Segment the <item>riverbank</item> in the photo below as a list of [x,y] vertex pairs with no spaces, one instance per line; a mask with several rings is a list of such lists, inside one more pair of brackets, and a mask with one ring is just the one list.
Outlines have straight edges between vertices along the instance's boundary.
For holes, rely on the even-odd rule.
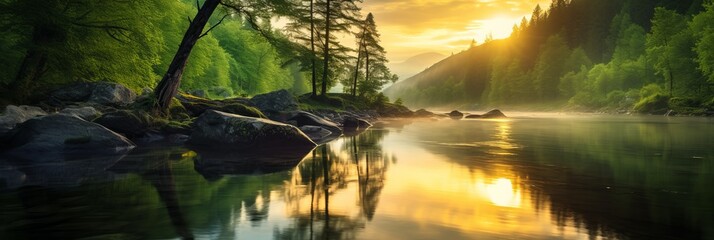
[[0,151],[20,155],[28,154],[97,151],[114,152],[125,151],[139,145],[154,143],[228,149],[271,149],[297,147],[310,148],[338,137],[345,133],[359,132],[371,126],[371,122],[381,118],[410,117],[415,116],[414,112],[399,104],[390,103],[384,99],[376,100],[343,94],[330,94],[326,96],[294,96],[286,90],[277,91],[245,98],[210,99],[183,93],[178,94],[166,112],[161,113],[154,110],[155,101],[152,93],[148,88],[139,94],[117,83],[100,82],[96,83],[78,83],[52,91],[46,98],[31,105],[6,105],[0,117]]

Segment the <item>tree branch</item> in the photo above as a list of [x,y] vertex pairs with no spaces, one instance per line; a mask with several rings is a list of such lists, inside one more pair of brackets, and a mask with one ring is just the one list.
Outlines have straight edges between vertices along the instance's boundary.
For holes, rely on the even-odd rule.
[[214,25],[209,28],[206,32],[202,34],[198,37],[199,39],[207,35],[209,32],[222,23],[222,21],[229,15],[227,14],[225,15]]

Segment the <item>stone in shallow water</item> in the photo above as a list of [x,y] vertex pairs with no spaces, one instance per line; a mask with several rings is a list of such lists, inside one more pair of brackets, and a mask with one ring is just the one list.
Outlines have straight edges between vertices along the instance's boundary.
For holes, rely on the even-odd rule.
[[22,105],[20,106],[9,105],[5,109],[2,115],[0,115],[0,136],[5,134],[14,128],[18,124],[22,123],[34,117],[47,115],[47,113],[38,107]]
[[24,155],[29,154],[53,152],[74,152],[79,151],[96,152],[100,151],[109,152],[121,152],[132,148],[135,146],[131,141],[120,135],[98,124],[83,120],[75,116],[60,114],[55,114],[37,118],[31,119],[18,126],[8,143],[10,153]]
[[316,145],[312,140],[296,127],[266,119],[249,117],[221,112],[213,110],[208,110],[195,121],[191,137],[188,143],[192,145],[220,148],[239,149],[250,149],[254,148],[271,149],[304,148],[314,148]]

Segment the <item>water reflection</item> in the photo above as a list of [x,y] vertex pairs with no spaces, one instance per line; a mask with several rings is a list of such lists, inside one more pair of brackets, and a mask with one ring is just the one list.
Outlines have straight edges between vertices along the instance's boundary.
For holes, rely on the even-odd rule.
[[106,238],[129,239],[435,239],[513,238],[518,239],[657,238],[710,239],[714,238],[714,193],[709,186],[714,180],[711,122],[647,119],[635,122],[629,119],[511,119],[497,121],[485,120],[392,122],[378,125],[360,134],[347,136],[309,151],[294,153],[231,154],[181,148],[139,149],[119,158],[94,157],[85,161],[73,159],[30,165],[17,161],[0,160],[0,180],[5,185],[0,191],[0,239]]
[[351,239],[356,237],[359,230],[364,228],[366,223],[372,219],[378,206],[380,193],[384,186],[386,172],[389,165],[387,158],[382,152],[381,142],[387,131],[372,130],[356,136],[348,136],[330,144],[320,146],[312,152],[312,156],[305,159],[293,173],[290,182],[286,183],[285,192],[287,216],[294,219],[292,226],[277,230],[275,238],[286,239]]

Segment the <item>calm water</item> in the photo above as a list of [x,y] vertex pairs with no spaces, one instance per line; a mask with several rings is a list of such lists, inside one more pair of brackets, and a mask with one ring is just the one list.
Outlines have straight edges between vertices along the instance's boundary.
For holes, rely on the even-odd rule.
[[[180,148],[158,150],[154,148],[137,149],[127,156],[100,156],[83,159],[58,160],[47,157],[40,163],[27,165],[28,159],[0,159],[0,239],[170,239],[181,238],[214,239],[613,239],[714,239],[714,119],[617,116],[524,115],[505,120],[422,120],[385,122],[357,136],[347,136],[305,153],[251,155],[192,151]],[[255,162],[265,157],[265,164]]]

